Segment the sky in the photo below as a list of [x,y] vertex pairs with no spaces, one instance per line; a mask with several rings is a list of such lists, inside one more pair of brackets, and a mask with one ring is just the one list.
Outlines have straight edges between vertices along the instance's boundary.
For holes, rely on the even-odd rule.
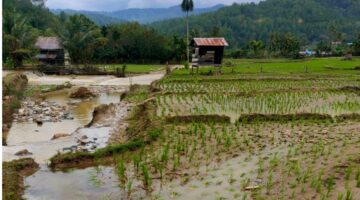
[[[130,8],[164,8],[169,7],[180,4],[182,0],[47,0],[46,3],[47,7],[54,9],[68,9],[79,10],[102,11],[112,11],[125,9]],[[253,2],[257,2],[260,0],[194,0],[195,7],[209,7],[218,4],[224,4],[229,5],[235,2],[240,3]]]

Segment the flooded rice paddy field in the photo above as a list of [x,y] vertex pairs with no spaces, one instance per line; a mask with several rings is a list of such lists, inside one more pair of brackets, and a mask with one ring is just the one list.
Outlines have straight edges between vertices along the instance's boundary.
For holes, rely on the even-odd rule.
[[[187,75],[181,76],[169,75],[154,86],[164,91],[154,94],[154,111],[151,118],[159,123],[155,129],[160,130],[160,135],[156,140],[136,150],[113,155],[110,162],[105,166],[100,157],[96,166],[83,169],[70,169],[65,172],[52,172],[44,165],[34,174],[25,179],[26,188],[24,197],[28,199],[146,199],[307,199],[360,199],[360,120],[356,117],[360,113],[359,78],[355,75],[348,77],[319,75],[319,81],[302,76],[296,78],[302,80],[272,80],[279,77],[261,77],[268,79],[261,80],[255,75],[240,75],[204,77]],[[312,119],[271,121],[261,120],[250,122],[241,122],[237,119],[244,114],[291,114],[295,115],[300,113],[325,114],[333,116],[345,114],[355,114],[353,118],[339,121],[328,119]],[[205,118],[209,115],[226,115],[232,118],[231,122],[221,123],[215,121],[201,122],[182,122],[170,123],[164,119],[169,116],[190,116],[200,115]],[[84,107],[72,108],[76,123],[84,125],[92,115],[85,110],[93,104],[83,101]],[[54,94],[48,98],[60,103],[69,101]],[[102,103],[113,98],[104,96],[105,100],[101,100],[101,96],[95,101]],[[282,78],[295,78],[290,75]],[[241,77],[241,81],[233,80]]]

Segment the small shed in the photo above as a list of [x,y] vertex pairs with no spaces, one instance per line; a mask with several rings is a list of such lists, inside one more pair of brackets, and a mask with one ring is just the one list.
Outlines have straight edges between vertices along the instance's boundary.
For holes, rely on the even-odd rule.
[[65,64],[65,51],[60,38],[58,37],[44,37],[40,36],[37,40],[35,46],[39,51],[39,52],[36,56],[37,59],[41,62],[46,65],[60,66],[64,66]]
[[223,58],[224,54],[224,48],[228,46],[229,46],[225,38],[194,38],[191,42],[191,46],[193,47],[192,62],[193,66],[212,65],[216,66],[220,66],[222,63]]

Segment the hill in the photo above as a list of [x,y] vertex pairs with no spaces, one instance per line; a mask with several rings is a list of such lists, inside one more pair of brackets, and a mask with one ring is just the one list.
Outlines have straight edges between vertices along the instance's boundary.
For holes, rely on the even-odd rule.
[[[349,41],[355,38],[360,30],[360,1],[356,0],[344,0],[340,1],[332,0],[267,0],[257,4],[253,3],[247,4],[235,4],[222,8],[215,12],[190,17],[190,24],[192,36],[224,36],[230,43],[232,48],[242,47],[246,45],[248,41],[254,39],[266,41],[273,32],[278,32],[282,33],[289,32],[296,34],[300,39],[303,44],[313,43],[324,40],[332,40],[343,39]],[[163,33],[170,35],[185,35],[184,19],[179,18],[155,23],[151,24],[151,26]]]
[[[109,13],[104,14],[109,15],[123,20],[127,19],[129,21],[136,21],[140,23],[149,23],[162,20],[180,17],[184,17],[185,13],[181,10],[180,6],[172,6],[174,7],[164,8],[160,8],[138,9],[130,9],[117,11]],[[220,4],[215,6],[207,8],[195,8],[191,15],[197,15],[210,12],[215,11],[225,6]]]
[[[52,10],[53,13],[58,14],[62,11],[68,14],[83,14],[99,25],[111,24],[116,23],[121,23],[126,21],[137,22],[144,24],[164,20],[173,18],[184,17],[185,13],[181,11],[180,5],[167,8],[157,8],[135,9],[128,9],[111,12],[103,12],[89,11],[79,10],[63,9],[65,10],[60,9]],[[220,4],[215,6],[207,8],[197,8],[190,14],[197,15],[209,12],[216,11],[224,6]]]
[[125,22],[125,20],[121,20],[114,17],[108,16],[103,14],[99,12],[89,11],[84,10],[80,10],[64,9],[53,9],[50,11],[56,15],[60,15],[61,12],[63,12],[67,14],[68,15],[82,14],[84,15],[92,21],[101,26],[106,25],[112,24],[123,23]]

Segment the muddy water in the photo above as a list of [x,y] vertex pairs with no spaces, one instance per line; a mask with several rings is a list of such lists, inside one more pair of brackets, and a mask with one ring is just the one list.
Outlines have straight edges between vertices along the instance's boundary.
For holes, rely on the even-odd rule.
[[[33,157],[36,162],[41,164],[41,169],[24,180],[27,187],[25,191],[24,198],[29,199],[101,199],[120,199],[125,196],[122,191],[118,186],[118,177],[114,172],[113,168],[109,167],[90,168],[71,171],[67,173],[63,172],[52,172],[47,167],[48,159],[65,148],[76,145],[76,140],[85,134],[90,141],[96,141],[97,148],[105,147],[112,131],[113,124],[109,127],[81,128],[90,122],[94,108],[99,105],[120,102],[120,97],[119,93],[115,93],[109,94],[102,91],[99,97],[86,101],[76,102],[68,98],[69,94],[69,90],[61,90],[63,91],[54,92],[47,95],[47,100],[70,106],[74,120],[66,120],[56,123],[45,122],[42,126],[38,126],[34,123],[30,122],[14,122],[9,134],[8,141],[8,146],[3,147],[3,159],[6,161],[21,158],[14,155],[18,151],[26,149],[33,153],[25,157]],[[83,85],[87,87],[95,86],[104,87],[113,86],[120,87],[126,90],[130,83],[135,84],[143,84],[147,85],[156,80],[161,79],[164,73],[157,73],[130,78],[116,78],[112,76],[40,76],[31,72],[27,72],[30,84],[38,85],[49,84],[61,84],[68,82],[77,86]],[[128,107],[122,103],[119,103],[116,119],[121,119],[126,115]],[[56,133],[67,133],[72,134],[71,136],[51,141],[51,137]]]
[[[75,121],[81,126],[83,126],[87,124],[91,121],[92,117],[92,113],[95,107],[99,105],[104,104],[116,103],[120,102],[120,94],[119,92],[111,93],[102,92],[99,96],[90,100],[86,100],[79,102],[79,100],[76,100],[69,98],[70,93],[75,89],[70,89],[72,90],[63,90],[55,92],[49,93],[47,96],[47,100],[51,101],[56,102],[63,105],[69,105],[69,102],[70,103],[71,110],[74,117],[74,121]],[[125,91],[125,88],[122,90]]]
[[75,170],[68,172],[52,172],[44,165],[39,171],[25,179],[25,185],[27,188],[23,197],[29,200],[38,200],[42,199],[46,200],[50,199],[54,200],[75,199],[104,199],[111,200],[119,199],[120,196],[124,196],[119,186],[119,183],[116,175],[112,167],[103,167],[89,168],[81,170]]
[[[35,122],[14,122],[9,132],[8,141],[8,146],[3,147],[3,159],[7,161],[19,158],[21,157],[13,155],[20,150],[26,149],[33,154],[26,157],[32,157],[39,163],[46,163],[48,159],[64,148],[70,147],[76,145],[76,138],[80,138],[82,135],[86,135],[90,138],[97,138],[97,145],[99,148],[105,146],[110,135],[110,127],[105,127],[82,129],[78,129],[83,127],[91,121],[93,111],[95,107],[101,104],[117,103],[120,102],[120,94],[115,92],[110,94],[102,91],[99,96],[90,100],[78,100],[70,99],[69,95],[73,89],[69,90],[63,90],[47,94],[47,100],[59,103],[59,104],[69,106],[74,120],[64,120],[60,122],[45,122],[42,126],[38,126]],[[70,137],[62,138],[55,140],[51,140],[53,135],[59,133],[72,134]]]

